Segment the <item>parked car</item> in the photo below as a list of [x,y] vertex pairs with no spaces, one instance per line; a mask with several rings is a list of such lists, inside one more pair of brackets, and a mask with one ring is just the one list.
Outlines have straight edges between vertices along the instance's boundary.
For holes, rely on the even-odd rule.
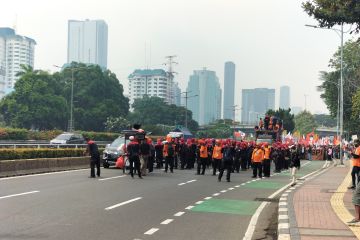
[[104,168],[108,168],[111,166],[115,166],[115,164],[117,160],[119,157],[120,156],[124,154],[124,150],[125,138],[126,137],[120,136],[118,138],[114,140],[111,144],[108,144],[103,152],[103,166]]
[[65,132],[59,135],[55,138],[50,141],[50,144],[85,144],[86,142],[82,134],[75,133],[71,133]]

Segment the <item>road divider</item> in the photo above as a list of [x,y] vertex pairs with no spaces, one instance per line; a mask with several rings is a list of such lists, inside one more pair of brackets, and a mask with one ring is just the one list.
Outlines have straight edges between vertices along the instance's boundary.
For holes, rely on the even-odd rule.
[[139,200],[143,198],[142,197],[138,197],[133,199],[117,204],[116,204],[112,206],[105,208],[106,211],[111,210],[118,207],[134,202]]
[[40,191],[30,191],[32,192],[27,192],[16,194],[9,195],[5,196],[1,196],[0,199],[4,199],[14,197],[27,195],[37,193]]

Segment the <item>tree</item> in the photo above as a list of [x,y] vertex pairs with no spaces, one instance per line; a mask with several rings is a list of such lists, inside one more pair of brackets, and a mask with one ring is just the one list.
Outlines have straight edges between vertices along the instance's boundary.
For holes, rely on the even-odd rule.
[[143,98],[135,99],[135,100],[132,106],[134,110],[133,112],[129,114],[128,118],[131,122],[135,122],[140,123],[143,125],[154,125],[159,124],[176,126],[174,125],[180,125],[185,126],[185,116],[186,110],[188,117],[188,126],[190,130],[195,131],[197,130],[198,126],[197,122],[192,119],[192,111],[187,110],[183,107],[179,107],[173,104],[170,105],[165,102],[163,98],[155,97],[144,96]]
[[122,117],[108,117],[105,123],[105,130],[109,132],[120,132],[125,129],[129,129],[131,125],[129,121],[126,119]]
[[[360,122],[358,118],[354,118],[354,115],[352,107],[354,99],[353,97],[356,93],[360,85],[360,42],[354,41],[348,41],[344,46],[344,70],[343,68],[344,82],[343,86],[344,92],[343,96],[344,116],[344,128],[351,132],[360,130]],[[340,48],[334,55],[330,62],[329,66],[333,69],[333,71],[320,73],[320,79],[323,83],[317,88],[321,92],[321,96],[330,112],[330,115],[334,118],[336,117],[338,108],[338,90],[340,74]]]
[[315,114],[314,117],[315,121],[318,126],[332,127],[336,127],[337,126],[337,122],[336,119],[329,115],[325,114]]
[[74,75],[74,108],[73,112],[74,114],[75,128],[88,131],[104,131],[104,124],[108,117],[124,117],[128,114],[129,108],[128,98],[124,97],[123,92],[123,87],[119,82],[115,74],[108,70],[103,70],[97,65],[89,65],[73,63],[58,74],[61,76],[59,77],[65,79],[65,83],[64,90],[66,99],[70,102],[71,97],[72,71]]
[[44,130],[57,128],[62,130],[65,126],[65,121],[67,112],[66,101],[62,95],[63,91],[62,89],[63,83],[56,80],[53,76],[46,72],[38,70],[34,72],[32,68],[23,65],[22,70],[19,75],[20,77],[14,86],[15,91],[3,99],[0,104],[0,111],[4,118],[4,120],[8,126],[31,129],[35,129]]
[[344,23],[347,24],[355,24],[356,28],[355,31],[358,32],[360,31],[360,1],[356,0],[308,0],[301,5],[307,14],[315,18],[319,23],[320,27],[326,27],[330,28],[336,25],[340,25]]
[[297,115],[296,115],[294,120],[295,122],[295,130],[300,132],[302,134],[306,134],[311,132],[314,131],[317,126],[313,115],[309,112],[305,110]]
[[275,116],[279,118],[283,121],[283,128],[288,132],[293,132],[293,131],[295,127],[294,116],[295,115],[291,114],[291,110],[290,108],[286,110],[286,109],[279,108],[279,109],[275,111],[270,109],[266,114],[270,116]]
[[196,135],[197,135],[198,138],[227,138],[232,137],[233,131],[231,127],[233,123],[232,124],[232,120],[227,121],[221,120],[219,120],[215,122],[206,126],[202,129],[198,131]]

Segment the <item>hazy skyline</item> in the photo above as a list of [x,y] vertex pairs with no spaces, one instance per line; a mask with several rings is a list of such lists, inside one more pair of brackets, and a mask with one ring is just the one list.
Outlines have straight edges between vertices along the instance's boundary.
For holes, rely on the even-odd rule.
[[304,108],[305,102],[304,94],[307,94],[307,108],[313,112],[328,112],[315,87],[321,83],[318,79],[319,71],[328,70],[328,62],[340,44],[340,40],[334,31],[306,28],[304,24],[317,24],[314,20],[304,13],[301,7],[301,0],[261,0],[257,1],[245,0],[107,0],[100,1],[88,0],[68,1],[12,0],[3,3],[0,18],[0,27],[13,27],[16,21],[17,34],[28,36],[36,40],[37,44],[35,52],[35,68],[56,71],[53,65],[60,65],[66,62],[67,54],[67,20],[104,19],[108,25],[108,68],[115,73],[127,92],[127,77],[133,70],[147,66],[151,68],[164,68],[165,55],[177,55],[176,60],[179,64],[174,68],[178,74],[175,78],[184,92],[193,70],[200,70],[205,67],[216,72],[223,90],[224,70],[224,62],[229,61],[236,63],[236,88],[235,103],[241,107],[241,89],[265,87],[276,89],[276,107],[278,107],[279,91],[280,86],[287,85],[291,88],[291,105]]

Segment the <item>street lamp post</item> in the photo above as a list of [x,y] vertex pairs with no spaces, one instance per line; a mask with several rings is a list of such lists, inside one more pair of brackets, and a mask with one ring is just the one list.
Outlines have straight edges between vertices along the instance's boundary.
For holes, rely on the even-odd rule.
[[[73,132],[75,130],[74,126],[73,111],[74,93],[74,70],[88,68],[86,67],[70,67],[71,73],[71,89],[70,106],[70,119],[68,125],[68,130],[69,132]],[[52,65],[57,68],[62,69],[62,67],[56,65]]]
[[339,116],[340,134],[339,138],[340,142],[340,165],[344,165],[343,158],[343,109],[344,105],[343,100],[343,56],[344,40],[343,42],[344,35],[343,22],[341,25],[341,29],[327,28],[320,27],[313,25],[304,25],[307,27],[317,28],[324,29],[329,29],[335,31],[339,36],[341,40],[341,50],[340,48],[341,54],[340,73],[340,84],[339,97],[338,101],[340,102],[339,111]]

